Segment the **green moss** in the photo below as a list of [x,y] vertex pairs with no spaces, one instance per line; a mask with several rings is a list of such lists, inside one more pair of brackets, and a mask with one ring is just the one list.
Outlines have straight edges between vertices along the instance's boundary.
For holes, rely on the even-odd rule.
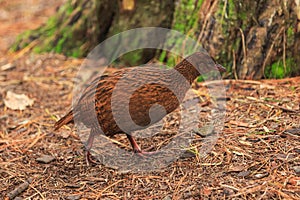
[[[28,30],[26,31],[21,34],[17,36],[16,40],[12,46],[10,47],[10,51],[14,52],[26,47],[26,45],[27,47],[30,41],[29,40],[30,35],[34,32],[32,30]],[[23,39],[26,38],[26,40]]]
[[117,58],[118,59],[114,61],[114,65],[119,66],[135,66],[141,64],[142,56],[143,58],[143,53],[144,49],[137,49],[139,50],[132,51],[125,54]]
[[296,87],[294,86],[290,86],[290,91],[291,89],[294,93],[296,91]]
[[127,64],[128,64],[132,66],[132,65],[136,65],[137,62],[138,64],[142,57],[142,52],[141,50],[137,50],[133,52],[130,52],[122,56],[123,63],[124,61],[126,65]]
[[174,15],[173,23],[172,28],[182,33],[188,33],[192,28],[196,28],[198,25],[198,12],[202,4],[203,0],[198,1],[197,6],[196,8],[195,5],[195,1],[193,0],[182,0],[181,2],[177,4]]
[[55,52],[57,53],[61,53],[63,48],[63,46],[65,42],[66,38],[64,37],[60,39],[54,49]]
[[81,56],[81,53],[80,48],[76,48],[78,49],[73,49],[72,54],[71,56],[77,58]]
[[55,17],[50,17],[49,20],[48,20],[46,25],[44,29],[43,27],[45,34],[46,32],[46,36],[48,37],[52,36],[55,32],[57,28],[58,24],[57,18]]
[[267,66],[265,72],[265,74],[267,78],[271,78],[282,79],[282,78],[290,76],[294,68],[294,66],[296,66],[294,61],[292,58],[291,58],[286,59],[285,67],[282,60],[280,60],[274,63],[270,66]]
[[166,51],[162,51],[162,52],[159,57],[159,60],[160,62],[164,62],[166,58],[167,54],[167,52]]
[[73,11],[74,10],[72,6],[70,5],[69,4],[66,10],[67,15],[70,15]]
[[166,63],[166,65],[171,67],[175,66],[176,63],[175,58],[174,56],[170,57],[169,57]]
[[[173,29],[192,38],[197,39],[198,32],[200,28],[198,23],[199,13],[203,0],[198,1],[196,5],[194,0],[183,0],[177,4],[175,9],[172,27]],[[182,47],[184,43],[184,38],[171,38],[169,37],[165,44],[167,48],[171,50],[174,49],[178,50],[182,49]],[[173,66],[176,64],[175,59],[175,57],[170,54],[166,51],[162,51],[159,57],[159,61],[161,62],[165,62],[169,66]],[[184,52],[188,55],[188,52],[193,52],[194,47],[190,46],[190,47],[185,46]]]
[[197,82],[204,82],[205,81],[205,77],[204,79],[203,75],[202,75],[197,78]]
[[33,48],[33,52],[37,54],[41,53],[42,51],[41,47],[39,46],[37,46]]
[[294,43],[295,36],[294,27],[292,27],[292,26],[288,28],[286,32],[287,32],[286,36],[287,34],[287,44],[289,45],[293,45]]

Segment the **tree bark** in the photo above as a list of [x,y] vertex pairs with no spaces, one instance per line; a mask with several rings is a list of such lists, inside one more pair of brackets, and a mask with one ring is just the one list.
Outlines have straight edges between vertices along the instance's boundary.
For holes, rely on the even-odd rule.
[[[230,77],[243,79],[278,78],[300,74],[300,52],[300,0],[204,0],[200,1],[190,0],[151,0],[147,1],[135,0],[70,0],[58,10],[57,15],[53,16],[45,25],[36,30],[30,31],[22,35],[13,46],[13,50],[18,50],[27,46],[32,47],[35,52],[52,51],[70,56],[80,57],[85,56],[98,44],[110,36],[129,29],[140,27],[155,26],[175,29],[199,41],[208,52],[231,71]],[[127,54],[117,60],[123,65],[136,65],[147,62],[155,55],[155,50],[144,49]],[[174,64],[175,59],[167,56],[165,51],[158,57],[162,61],[168,61],[168,64]]]
[[293,27],[297,26],[297,18],[295,14],[295,2],[300,0],[293,1],[283,0],[248,0],[244,1],[240,0],[234,1],[204,0],[199,15],[199,22],[201,29],[199,40],[208,51],[219,59],[221,63],[225,63],[230,66],[233,66],[232,71],[234,77],[241,79],[258,79],[266,77],[271,78],[279,74],[272,74],[278,67],[286,77],[292,74],[299,74],[300,71],[297,65],[299,58],[299,32]]
[[[35,30],[29,31],[21,35],[13,45],[12,50],[17,51],[29,45],[34,51],[38,53],[46,51],[53,51],[57,53],[62,53],[68,56],[81,57],[86,56],[96,45],[100,43],[108,37],[123,31],[137,27],[154,26],[165,27],[170,28],[174,9],[174,0],[155,0],[147,1],[125,0],[69,0],[67,3],[59,8],[57,14],[48,20],[46,24]],[[141,59],[129,64],[137,64],[137,62],[143,62],[150,59],[145,50],[139,53],[143,54],[138,57]],[[153,57],[154,53],[152,50],[150,57]],[[127,60],[133,60],[130,56]]]

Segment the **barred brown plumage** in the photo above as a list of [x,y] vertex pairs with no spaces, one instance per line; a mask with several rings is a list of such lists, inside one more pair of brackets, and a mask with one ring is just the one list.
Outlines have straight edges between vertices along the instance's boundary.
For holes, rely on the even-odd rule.
[[[91,161],[89,152],[92,146],[95,135],[101,133],[110,136],[121,133],[126,134],[133,148],[134,152],[141,154],[147,153],[142,151],[130,134],[133,131],[145,128],[161,120],[164,116],[173,111],[179,106],[191,84],[199,75],[214,70],[225,71],[225,68],[218,64],[205,52],[197,52],[184,59],[172,69],[163,69],[152,67],[138,67],[126,68],[119,70],[112,74],[103,76],[97,78],[87,87],[78,101],[71,111],[54,124],[54,129],[56,130],[69,123],[74,122],[74,118],[82,123],[91,129],[89,138],[86,147],[86,157],[87,161]],[[165,108],[162,111],[161,107]]]

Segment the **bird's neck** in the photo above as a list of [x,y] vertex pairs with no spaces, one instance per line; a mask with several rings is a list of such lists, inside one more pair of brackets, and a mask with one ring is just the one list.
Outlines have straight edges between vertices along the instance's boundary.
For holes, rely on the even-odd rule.
[[177,64],[177,65],[173,68],[177,71],[182,75],[184,76],[187,81],[191,84],[193,83],[193,82],[200,74],[195,67],[191,64],[185,59],[184,60]]

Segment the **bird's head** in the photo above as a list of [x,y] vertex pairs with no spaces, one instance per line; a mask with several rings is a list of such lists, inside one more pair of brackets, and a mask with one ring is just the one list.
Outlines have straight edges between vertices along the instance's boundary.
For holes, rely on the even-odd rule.
[[216,71],[225,72],[226,70],[223,66],[219,64],[206,52],[196,52],[186,58],[186,59],[189,63],[195,67],[200,74],[204,74],[209,72],[212,71]]

